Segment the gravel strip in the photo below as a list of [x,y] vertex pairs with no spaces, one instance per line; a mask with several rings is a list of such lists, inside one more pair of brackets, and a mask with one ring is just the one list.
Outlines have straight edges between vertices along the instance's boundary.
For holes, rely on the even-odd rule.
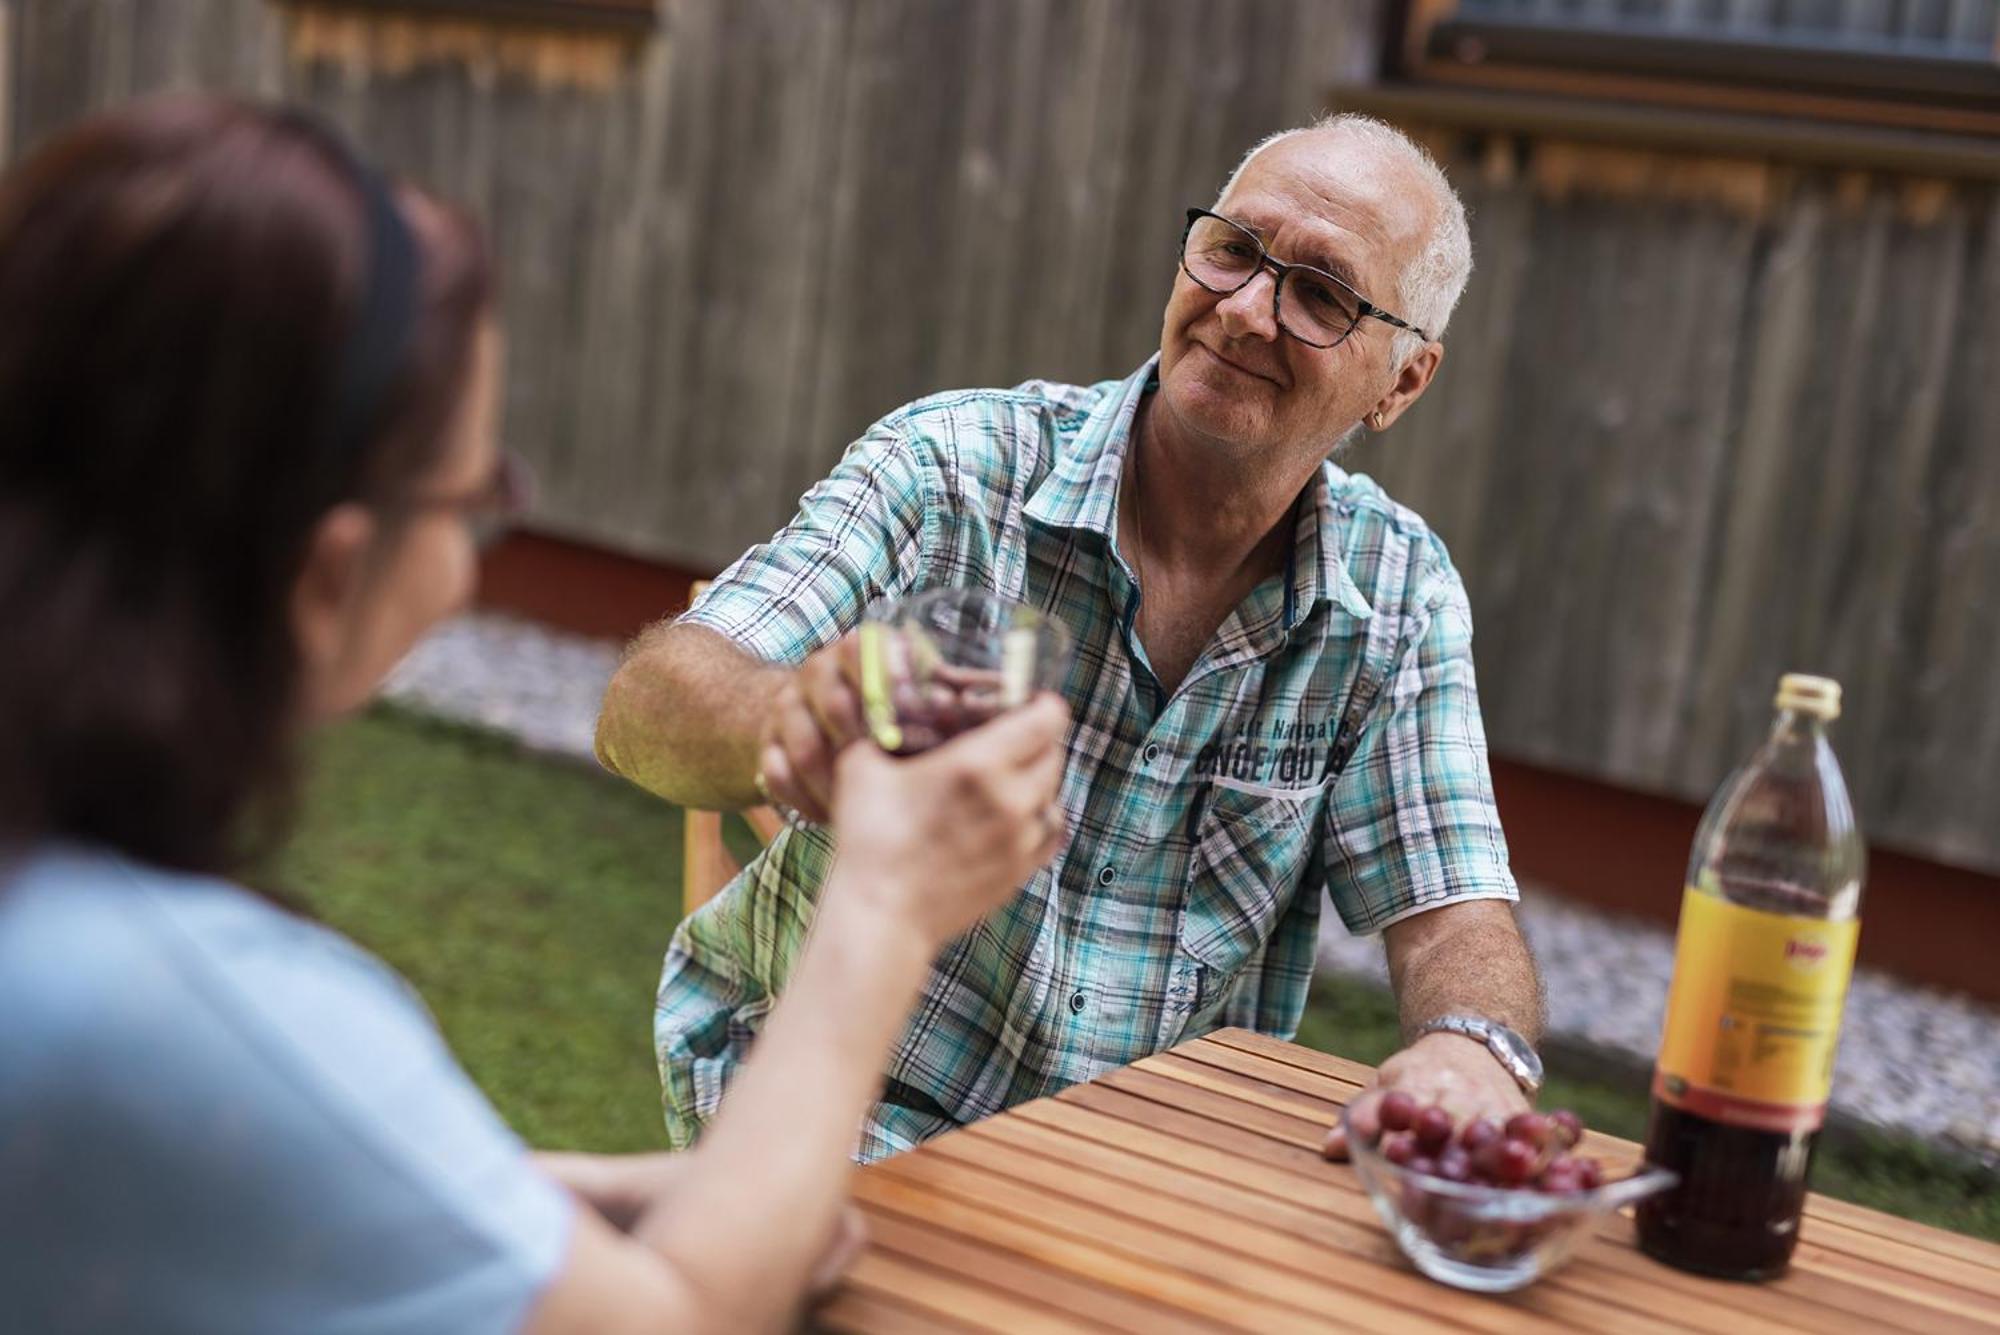
[[435,715],[507,732],[533,748],[593,760],[593,736],[598,707],[621,654],[618,645],[552,631],[531,622],[494,614],[476,613],[453,619],[431,634],[393,671],[383,691],[391,700]]
[[[2000,1010],[1862,970],[1848,1000],[1833,1098],[1842,1113],[1929,1140],[1944,1140],[2000,1165]],[[393,700],[431,713],[508,732],[534,748],[589,759],[597,707],[618,659],[619,647],[493,614],[471,614],[448,623],[419,646],[392,676],[386,690]],[[1521,920],[1548,983],[1551,1031],[1648,1062],[1656,1046],[1672,964],[1673,934],[1652,924],[1584,910],[1532,886],[1525,892]],[[1331,913],[1325,915],[1320,954],[1325,968],[1387,983],[1379,939],[1350,937]]]

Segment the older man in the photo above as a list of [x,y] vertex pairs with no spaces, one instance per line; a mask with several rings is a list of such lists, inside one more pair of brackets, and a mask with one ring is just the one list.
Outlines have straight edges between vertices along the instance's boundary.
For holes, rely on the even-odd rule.
[[863,731],[851,634],[871,600],[940,585],[982,586],[1045,608],[1072,629],[1079,648],[1065,688],[1074,716],[1062,803],[1072,836],[1056,862],[938,960],[863,1138],[861,1157],[874,1158],[1226,1024],[1291,1035],[1306,1005],[1323,886],[1350,931],[1383,933],[1408,1046],[1383,1066],[1380,1080],[1471,1113],[1522,1109],[1539,1081],[1540,986],[1508,902],[1518,898],[1493,805],[1461,580],[1423,521],[1329,458],[1357,426],[1383,432],[1426,390],[1444,357],[1439,337],[1471,269],[1465,214],[1441,172],[1411,141],[1379,122],[1345,116],[1269,139],[1247,157],[1212,210],[1191,210],[1157,355],[1121,382],[952,392],[909,404],[869,430],[773,540],[750,551],[680,621],[642,637],[612,684],[598,728],[605,765],[677,803],[730,808],[769,794],[797,816],[746,873],[676,933],[657,996],[656,1035],[671,1142],[687,1145],[710,1114],[796,962],[835,849],[824,827],[831,756]]

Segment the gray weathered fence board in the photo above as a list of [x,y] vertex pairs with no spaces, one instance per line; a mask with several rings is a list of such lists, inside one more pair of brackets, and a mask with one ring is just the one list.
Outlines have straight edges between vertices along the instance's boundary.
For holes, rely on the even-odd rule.
[[[1896,182],[1882,182],[1862,201],[1814,180],[1756,225],[1706,206],[1681,215],[1660,200],[1539,204],[1527,238],[1525,293],[1510,326],[1470,300],[1454,341],[1506,339],[1512,350],[1499,392],[1480,371],[1483,349],[1455,362],[1409,418],[1411,438],[1367,445],[1353,458],[1435,522],[1466,572],[1477,616],[1482,691],[1496,748],[1509,754],[1661,791],[1702,796],[1769,720],[1769,687],[1784,669],[1829,671],[1848,686],[1847,714],[1835,733],[1865,819],[1880,838],[1974,865],[1999,866],[2000,684],[1992,668],[2000,642],[2000,409],[1994,201],[1991,189],[1960,187],[1934,216],[1911,218]],[[1446,442],[1445,424],[1460,416],[1484,422],[1498,468]],[[1474,227],[1488,260],[1497,234],[1519,246],[1520,231],[1487,210]]]

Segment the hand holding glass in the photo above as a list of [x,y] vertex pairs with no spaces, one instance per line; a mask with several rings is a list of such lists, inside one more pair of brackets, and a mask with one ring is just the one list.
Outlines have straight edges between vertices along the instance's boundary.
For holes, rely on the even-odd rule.
[[1036,609],[980,589],[934,589],[908,599],[872,608],[861,629],[860,664],[863,707],[871,737],[886,750],[898,754],[918,754],[1029,700],[1037,691],[1058,689],[1067,672],[1073,644],[1065,627]]

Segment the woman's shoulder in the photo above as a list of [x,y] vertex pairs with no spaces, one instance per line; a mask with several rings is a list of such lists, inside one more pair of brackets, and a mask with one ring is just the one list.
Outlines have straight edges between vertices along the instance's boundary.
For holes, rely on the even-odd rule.
[[394,1023],[430,1029],[421,1007],[395,973],[344,938],[231,881],[145,865],[104,850],[51,844],[9,860],[0,872],[0,997],[11,1015],[30,1015],[74,1043],[95,1026],[132,1041],[153,1041],[158,1029],[179,1029],[200,1012],[245,1015],[284,1026],[295,1010],[311,1011],[334,995],[349,1005],[373,1000]]
[[34,1200],[47,1273],[0,1255],[0,1289],[22,1285],[54,1302],[90,1266],[123,1268],[136,1305],[236,1286],[254,1320],[210,1326],[190,1317],[188,1328],[315,1329],[364,1303],[425,1293],[414,1328],[499,1328],[515,1320],[562,1255],[570,1206],[528,1163],[524,1149],[453,1060],[421,1006],[390,970],[335,934],[227,881],[180,875],[89,850],[42,850],[0,873],[0,1061],[0,1140],[38,1146],[27,1160],[0,1163],[0,1235],[31,1222],[9,1212]]

